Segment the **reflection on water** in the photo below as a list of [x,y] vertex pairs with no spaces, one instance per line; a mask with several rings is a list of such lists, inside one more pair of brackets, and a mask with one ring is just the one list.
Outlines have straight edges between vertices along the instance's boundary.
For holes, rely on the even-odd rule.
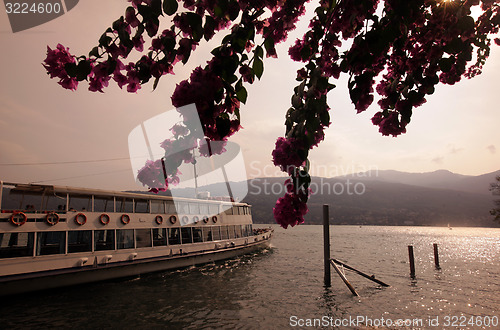
[[[0,304],[1,327],[11,328],[38,327],[46,328],[61,327],[87,328],[92,327],[184,328],[189,329],[211,328],[276,329],[289,327],[292,315],[302,319],[322,317],[345,318],[362,315],[373,318],[423,318],[451,315],[482,316],[499,316],[500,302],[498,295],[500,288],[500,229],[403,227],[335,226],[331,228],[332,256],[391,285],[388,289],[381,287],[347,270],[346,275],[362,298],[353,297],[338,276],[332,271],[332,288],[323,288],[322,234],[320,226],[304,226],[285,231],[277,227],[272,249],[231,260],[183,270],[146,275],[131,280],[100,283],[5,299]],[[412,280],[409,275],[407,245],[414,245],[416,275]],[[434,268],[433,243],[438,243],[441,271]]]

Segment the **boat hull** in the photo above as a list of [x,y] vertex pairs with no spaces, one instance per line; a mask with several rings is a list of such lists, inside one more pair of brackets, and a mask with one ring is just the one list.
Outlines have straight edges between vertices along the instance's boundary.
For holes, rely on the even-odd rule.
[[270,246],[270,236],[259,241],[232,247],[227,247],[215,250],[184,253],[176,255],[112,263],[103,265],[92,265],[75,268],[64,269],[0,277],[0,296],[10,295],[77,285],[82,284],[101,281],[138,276],[142,274],[189,267],[232,258],[257,251],[266,248]]

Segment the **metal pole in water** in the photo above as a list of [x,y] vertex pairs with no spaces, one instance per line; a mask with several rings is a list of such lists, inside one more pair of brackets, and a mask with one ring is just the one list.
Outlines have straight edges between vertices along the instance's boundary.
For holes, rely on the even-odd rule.
[[411,277],[415,277],[415,266],[414,259],[413,246],[409,245],[408,248],[409,257],[410,267],[410,275]]
[[324,284],[327,288],[331,286],[331,282],[330,259],[330,244],[329,221],[329,207],[326,203],[323,207],[323,225],[324,247]]
[[434,255],[435,265],[436,269],[440,269],[439,259],[438,250],[438,244],[436,243],[433,244],[434,250]]

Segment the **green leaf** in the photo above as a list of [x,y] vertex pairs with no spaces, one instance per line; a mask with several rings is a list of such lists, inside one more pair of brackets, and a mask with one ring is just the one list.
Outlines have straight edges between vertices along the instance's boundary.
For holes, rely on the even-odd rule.
[[256,57],[261,58],[263,58],[263,50],[261,46],[257,46],[254,52]]
[[93,48],[89,53],[89,57],[93,56],[95,57],[99,57],[99,47],[97,46]]
[[270,38],[267,38],[264,42],[264,46],[266,50],[267,53],[270,53],[273,49],[274,51],[274,40]]
[[246,89],[244,88],[246,87],[241,86],[241,87],[238,91],[237,89],[236,95],[239,101],[240,101],[245,104],[247,99],[248,94]]
[[256,57],[254,59],[253,65],[253,69],[255,74],[259,79],[260,81],[264,69],[263,62],[260,58]]
[[178,4],[177,0],[164,0],[163,3],[163,10],[166,15],[170,16],[176,13],[176,12],[178,8]]
[[112,38],[105,33],[100,37],[99,41],[99,45],[102,46],[107,47],[112,42]]
[[188,12],[186,15],[187,20],[192,30],[192,35],[194,40],[196,41],[200,41],[203,36],[203,31],[204,33],[202,22],[202,17],[196,13],[192,13]]
[[214,18],[208,15],[206,15],[205,18],[204,33],[204,37],[206,41],[210,40],[211,37],[214,32],[216,25]]
[[160,78],[161,77],[157,77],[154,82],[153,87],[153,91],[157,88]]
[[66,63],[64,66],[64,68],[69,77],[76,77],[77,73],[77,64],[75,63]]
[[76,76],[77,80],[80,81],[87,79],[88,75],[90,74],[92,69],[89,61],[85,60],[79,62],[76,68],[77,73]]
[[323,111],[325,112],[321,112],[320,115],[321,124],[325,126],[329,124],[330,122],[330,116],[328,111]]

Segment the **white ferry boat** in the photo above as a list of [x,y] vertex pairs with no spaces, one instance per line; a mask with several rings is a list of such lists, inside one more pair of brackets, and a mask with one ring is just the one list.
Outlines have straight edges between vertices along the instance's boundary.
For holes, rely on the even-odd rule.
[[273,233],[272,229],[258,230],[252,228],[251,208],[249,204],[218,200],[184,199],[158,195],[75,188],[61,186],[8,183],[0,181],[0,295],[6,295],[110,279],[191,266],[230,258],[268,247]]

